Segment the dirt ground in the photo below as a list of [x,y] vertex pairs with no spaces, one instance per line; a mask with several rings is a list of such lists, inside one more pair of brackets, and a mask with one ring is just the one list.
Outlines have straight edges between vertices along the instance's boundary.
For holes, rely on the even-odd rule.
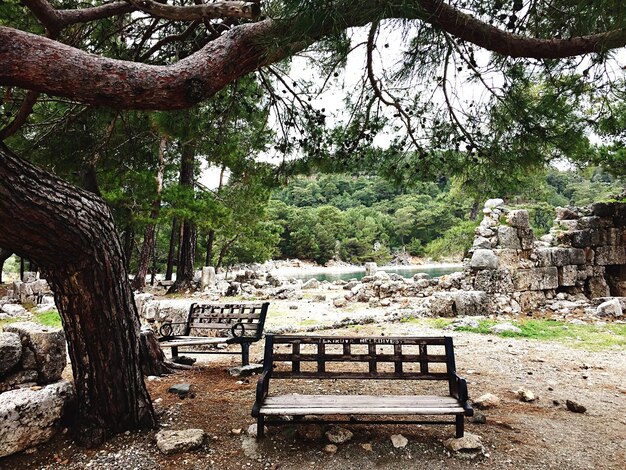
[[[326,439],[308,440],[299,436],[294,427],[272,428],[269,436],[259,445],[244,432],[255,421],[250,415],[257,377],[242,379],[229,376],[227,369],[238,363],[239,356],[201,356],[202,363],[191,370],[147,381],[160,421],[161,429],[202,428],[208,433],[206,443],[198,450],[170,456],[161,455],[154,442],[155,431],[128,433],[115,437],[100,448],[88,450],[76,447],[63,432],[50,442],[35,449],[0,460],[0,469],[121,469],[326,469],[464,469],[469,467],[490,469],[511,468],[536,469],[624,469],[626,465],[626,360],[624,351],[587,352],[557,344],[453,332],[459,374],[467,378],[470,396],[475,398],[487,392],[497,394],[502,401],[498,407],[482,411],[486,416],[485,425],[466,421],[466,431],[480,436],[486,449],[485,457],[472,460],[449,454],[442,442],[454,435],[454,426],[416,426],[369,425],[347,426],[355,433],[351,441],[340,445],[335,455],[325,452]],[[441,331],[406,323],[359,326],[358,335],[441,335]],[[166,390],[171,386],[182,382],[191,383],[192,396],[182,399]],[[393,393],[397,383],[369,382],[366,387],[382,394]],[[334,381],[325,388],[348,393],[356,387],[354,381]],[[530,403],[520,402],[515,393],[521,386],[532,391],[540,398]],[[402,433],[410,441],[404,449],[394,449],[389,436]],[[564,406],[568,399],[586,406],[587,413],[573,413]],[[319,382],[301,381],[302,392],[319,393]],[[328,330],[324,334],[355,335],[355,328]],[[252,360],[261,360],[262,343],[252,349]]]

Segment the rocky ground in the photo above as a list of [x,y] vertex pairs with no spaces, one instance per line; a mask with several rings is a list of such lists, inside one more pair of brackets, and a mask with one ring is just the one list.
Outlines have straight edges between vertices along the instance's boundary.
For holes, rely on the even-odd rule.
[[[472,459],[449,452],[442,443],[454,434],[454,426],[346,426],[355,433],[351,440],[338,445],[336,452],[326,448],[329,440],[300,436],[296,428],[285,427],[272,432],[260,445],[245,432],[253,421],[250,412],[254,399],[256,377],[244,378],[230,377],[227,369],[236,364],[240,356],[200,356],[203,362],[191,370],[160,378],[150,378],[148,386],[160,418],[161,431],[196,428],[205,430],[207,438],[199,449],[171,455],[163,455],[154,444],[157,430],[123,434],[96,449],[77,448],[64,432],[46,445],[0,460],[1,469],[121,469],[234,469],[238,468],[273,469],[331,468],[336,469],[376,468],[411,469],[504,468],[622,469],[626,460],[626,364],[623,351],[588,352],[558,344],[457,332],[446,332],[454,336],[459,374],[467,378],[471,397],[475,399],[486,393],[496,394],[501,401],[495,407],[478,411],[485,416],[485,424],[467,420],[466,431],[481,437],[485,454]],[[267,327],[277,329],[286,324],[297,325],[302,331],[315,321],[335,325],[345,317],[357,317],[362,313],[355,309],[338,313],[335,308],[326,310],[304,301],[274,301]],[[376,323],[324,330],[324,334],[367,335],[439,335],[443,332],[412,323],[381,321],[390,318],[384,310],[375,310]],[[371,382],[366,385],[379,394],[390,394],[407,384]],[[360,385],[346,381],[329,384],[334,393],[355,393]],[[179,383],[191,383],[191,393],[183,399],[168,392],[168,388]],[[537,399],[530,402],[521,401],[516,393],[521,387],[533,392]],[[405,447],[395,448],[390,439],[393,434],[401,434],[409,440]],[[299,383],[303,392],[318,393],[319,384],[314,381]],[[586,412],[577,414],[565,407],[568,400],[584,405]],[[261,360],[262,344],[256,344],[252,351],[252,360]]]

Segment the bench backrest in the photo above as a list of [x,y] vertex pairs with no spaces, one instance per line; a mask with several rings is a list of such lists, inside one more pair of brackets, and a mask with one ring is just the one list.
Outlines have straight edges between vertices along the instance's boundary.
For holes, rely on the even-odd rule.
[[238,340],[243,341],[259,340],[262,336],[264,324],[269,306],[269,302],[262,303],[227,303],[191,304],[184,335],[189,335],[192,329],[200,329],[211,330],[217,335],[223,335],[236,336]]
[[452,387],[453,375],[456,371],[452,337],[352,337],[277,335],[267,334],[266,339],[264,365],[264,370],[270,370],[271,378],[296,379],[388,379],[411,380],[447,380]]

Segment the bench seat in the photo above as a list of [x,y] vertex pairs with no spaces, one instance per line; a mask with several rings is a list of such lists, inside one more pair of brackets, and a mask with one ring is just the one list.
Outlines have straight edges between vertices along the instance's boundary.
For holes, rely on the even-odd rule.
[[301,415],[332,415],[343,414],[366,415],[453,415],[465,412],[459,400],[452,397],[430,396],[408,396],[386,395],[381,396],[363,395],[308,395],[289,394],[277,396],[267,396],[260,408],[260,413],[267,416],[276,415],[286,415],[290,416]]
[[[395,424],[411,424],[428,425],[455,424],[457,439],[464,436],[464,417],[474,415],[469,401],[466,381],[457,375],[452,337],[362,337],[287,335],[267,334],[262,372],[257,383],[256,398],[251,415],[257,419],[257,439],[263,439],[265,425],[286,425],[307,415],[306,423]],[[338,391],[334,385],[326,388],[335,389],[325,394],[297,394],[292,387],[302,387],[294,383],[303,380],[313,384],[318,380],[331,380],[347,384]],[[396,395],[372,395],[378,385],[371,383],[366,387],[366,381],[384,382],[384,391],[395,391],[388,387],[395,387]],[[270,383],[282,383],[283,390],[270,389]],[[453,416],[454,420],[440,418],[447,415]],[[433,415],[428,419],[422,419],[423,415]]]
[[198,336],[194,337],[179,337],[181,338],[171,337],[166,340],[167,341],[163,341],[159,344],[163,347],[181,346],[200,345],[222,344],[227,343],[228,338],[212,337],[205,337]]
[[[232,352],[214,349],[194,349],[194,346],[226,344],[224,345],[239,344],[241,348],[242,365],[249,365],[249,344],[259,341],[262,337],[264,324],[269,306],[268,302],[262,303],[228,303],[192,304],[185,322],[175,322],[167,321],[162,324],[159,330],[161,336],[158,340],[161,347],[171,347],[172,359],[179,356],[179,347],[185,348],[185,352],[197,354],[232,354]],[[207,336],[197,335],[207,332]]]

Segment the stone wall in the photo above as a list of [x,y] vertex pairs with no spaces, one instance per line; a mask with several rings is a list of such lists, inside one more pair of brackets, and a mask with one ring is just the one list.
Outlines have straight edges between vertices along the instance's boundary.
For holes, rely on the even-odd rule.
[[508,210],[501,199],[488,200],[483,211],[484,217],[476,231],[476,235],[469,259],[465,260],[474,289],[488,293],[510,295],[523,311],[532,310],[557,297],[576,299],[602,299],[610,296],[621,297],[626,296],[626,203],[597,203],[585,208],[558,208],[554,225],[549,234],[537,241],[530,226],[528,213],[524,210]]
[[43,326],[32,322],[21,322],[5,325],[0,333],[0,457],[12,454],[44,442],[51,438],[57,429],[67,403],[73,397],[73,389],[71,384],[60,378],[66,364],[66,344],[63,330]]

